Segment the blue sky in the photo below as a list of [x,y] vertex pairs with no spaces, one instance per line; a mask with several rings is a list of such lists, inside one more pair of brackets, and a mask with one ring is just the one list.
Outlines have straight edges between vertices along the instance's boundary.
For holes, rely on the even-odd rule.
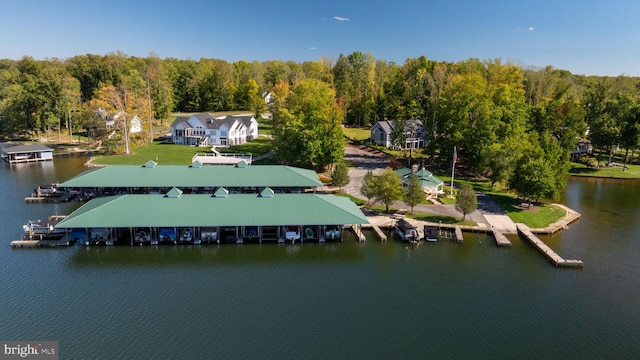
[[232,61],[274,60],[313,61],[323,57],[336,60],[341,53],[346,55],[356,51],[371,53],[376,58],[403,64],[406,59],[424,55],[429,59],[455,62],[471,58],[483,60],[498,58],[524,66],[551,66],[577,74],[640,76],[640,1],[636,0],[508,0],[425,0],[421,1],[339,0],[258,1],[250,0],[205,1],[201,0],[144,1],[128,0],[0,0],[0,58],[18,59],[27,54],[37,59],[64,58],[88,53],[102,55],[119,50],[131,56],[147,57],[152,51],[163,58],[172,57],[183,59],[217,58]]

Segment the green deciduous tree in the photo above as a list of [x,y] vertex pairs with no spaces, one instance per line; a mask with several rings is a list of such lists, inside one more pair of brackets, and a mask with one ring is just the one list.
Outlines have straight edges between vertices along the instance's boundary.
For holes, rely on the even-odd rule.
[[455,208],[463,214],[463,222],[465,219],[467,214],[470,214],[478,208],[477,199],[475,192],[470,184],[466,183],[462,183],[459,188],[456,198],[456,203]]
[[402,198],[404,192],[402,188],[402,182],[400,176],[390,168],[386,168],[377,178],[375,182],[375,200],[382,202],[385,206],[386,211],[388,214],[390,205],[394,200],[398,200]]
[[420,180],[417,175],[411,175],[406,189],[404,195],[404,199],[407,204],[411,207],[411,214],[413,214],[413,210],[416,205],[421,203],[425,199],[425,195],[421,185]]
[[519,195],[528,200],[529,206],[531,205],[531,201],[546,197],[553,191],[555,184],[554,174],[550,165],[542,156],[531,156],[527,155],[522,157],[516,168],[516,171],[512,179],[511,187],[517,191]]
[[336,164],[332,172],[331,177],[333,185],[338,186],[341,191],[342,187],[348,184],[350,180],[347,165],[341,162]]
[[286,94],[286,86],[277,86],[273,108],[274,149],[277,157],[287,163],[308,168],[321,169],[342,159],[344,154],[341,124],[342,117],[335,99],[335,93],[327,84],[315,79],[307,79],[302,81]]
[[377,178],[370,169],[365,175],[362,182],[360,190],[360,194],[367,198],[367,205],[369,205],[370,201],[375,197],[376,193],[376,184]]

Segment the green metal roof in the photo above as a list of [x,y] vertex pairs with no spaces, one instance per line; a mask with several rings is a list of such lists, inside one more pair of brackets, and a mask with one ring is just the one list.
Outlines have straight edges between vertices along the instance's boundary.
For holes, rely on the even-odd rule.
[[419,170],[414,173],[412,173],[411,169],[406,168],[402,168],[394,171],[402,178],[403,184],[408,184],[409,178],[412,174],[416,175],[420,181],[420,183],[423,188],[432,187],[436,187],[444,183],[442,180],[436,177],[429,171],[423,168]]
[[75,211],[55,226],[59,228],[137,227],[232,226],[319,225],[367,224],[368,220],[355,203],[348,198],[330,195],[308,194],[273,194],[267,197],[260,194],[230,194],[225,197],[218,197],[207,194],[182,194],[178,196],[131,194],[93,199]]
[[173,165],[156,165],[151,161],[142,166],[132,165],[113,165],[86,171],[60,184],[61,187],[198,187],[309,187],[323,186],[315,172],[310,170],[280,165],[255,165],[243,167],[224,165],[212,165],[196,167]]

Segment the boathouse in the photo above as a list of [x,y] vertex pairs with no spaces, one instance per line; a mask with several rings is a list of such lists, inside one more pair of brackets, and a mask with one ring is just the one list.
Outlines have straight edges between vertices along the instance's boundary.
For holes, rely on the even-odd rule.
[[153,161],[149,161],[142,166],[134,165],[113,165],[86,171],[60,184],[60,188],[80,190],[84,194],[91,193],[98,197],[122,194],[152,194],[165,193],[174,186],[185,193],[211,194],[219,188],[223,187],[231,193],[257,193],[266,187],[270,188],[276,193],[295,193],[314,192],[322,183],[314,171],[294,167],[279,165],[259,165],[250,166],[243,162],[237,164],[233,166],[225,165],[210,165],[206,166],[196,161],[189,166],[179,165],[159,165]]
[[151,195],[130,194],[93,199],[56,224],[56,228],[82,234],[79,240],[87,244],[127,244],[190,243],[197,244],[209,242],[219,243],[306,242],[320,242],[342,239],[342,229],[346,224],[358,226],[369,223],[366,217],[353,201],[348,198],[331,195],[309,194],[278,194],[268,187],[256,194],[232,194],[224,188],[220,188],[213,194],[186,194],[174,187],[165,194]]
[[43,145],[35,144],[33,145],[22,145],[7,147],[2,149],[1,152],[2,159],[10,163],[36,162],[53,160],[53,149]]

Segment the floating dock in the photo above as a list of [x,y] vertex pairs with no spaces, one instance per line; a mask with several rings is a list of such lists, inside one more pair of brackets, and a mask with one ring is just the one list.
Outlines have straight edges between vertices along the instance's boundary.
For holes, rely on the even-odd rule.
[[27,240],[15,240],[11,242],[11,248],[26,248],[49,247],[54,247],[69,246],[74,243],[67,237],[62,238],[57,240],[45,240],[47,239],[39,240],[35,239]]
[[521,235],[526,239],[548,259],[557,267],[583,267],[583,262],[580,260],[569,260],[565,259],[560,256],[552,249],[530,231],[529,227],[521,223],[516,224],[519,234]]

